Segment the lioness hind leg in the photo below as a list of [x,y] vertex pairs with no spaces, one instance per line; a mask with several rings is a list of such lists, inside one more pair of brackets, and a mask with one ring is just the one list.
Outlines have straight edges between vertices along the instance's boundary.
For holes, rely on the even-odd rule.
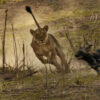
[[61,65],[62,65],[64,70],[67,71],[69,71],[69,67],[65,58],[65,56],[61,49],[59,48],[57,48],[56,51],[57,51],[57,55],[58,55],[61,61]]
[[57,61],[55,55],[53,56],[52,57],[50,61],[50,63],[54,65],[59,73],[60,72],[62,71],[61,66]]

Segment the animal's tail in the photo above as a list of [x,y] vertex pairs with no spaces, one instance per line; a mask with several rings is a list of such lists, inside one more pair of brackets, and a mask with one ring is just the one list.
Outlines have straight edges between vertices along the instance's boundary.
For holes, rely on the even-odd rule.
[[25,10],[32,15],[33,18],[36,24],[40,31],[41,28],[36,19],[33,13],[32,12],[31,7],[27,6],[26,6]]
[[25,6],[27,7],[25,8],[27,12],[32,14],[31,8],[29,6]]

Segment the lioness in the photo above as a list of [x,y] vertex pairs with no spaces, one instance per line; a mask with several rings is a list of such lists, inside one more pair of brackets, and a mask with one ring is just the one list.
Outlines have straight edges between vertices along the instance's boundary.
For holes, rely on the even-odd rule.
[[[48,28],[48,27],[46,24],[43,28],[37,29],[36,30],[30,29],[30,33],[31,33],[33,37],[32,41],[31,46],[33,49],[37,57],[41,62],[45,64],[49,63],[54,65],[57,69],[59,71],[61,71],[62,67],[61,69],[61,65],[65,67],[69,67],[67,65],[63,51],[62,51],[60,46],[59,44],[53,35],[49,34],[47,34]],[[60,58],[61,62],[61,64],[58,63],[56,57],[57,56]]]

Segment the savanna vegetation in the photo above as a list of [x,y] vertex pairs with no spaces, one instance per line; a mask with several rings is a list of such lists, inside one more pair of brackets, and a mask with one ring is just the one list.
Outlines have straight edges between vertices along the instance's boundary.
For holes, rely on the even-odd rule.
[[[99,30],[100,22],[100,0],[0,0],[0,44],[1,42],[0,49],[0,100],[99,100],[100,96],[100,75],[97,75],[96,71],[91,68],[87,63],[81,60],[77,60],[74,55],[73,48],[70,44],[70,39],[74,47],[76,53],[81,46],[92,44],[93,46],[89,52],[92,53],[96,51],[100,46],[100,28]],[[44,65],[38,60],[34,54],[30,45],[32,37],[29,32],[30,29],[36,29],[34,22],[30,15],[25,11],[25,6],[27,5],[31,6],[33,12],[41,27],[45,25],[49,25],[49,33],[54,35],[55,37],[61,45],[62,48],[66,57],[67,62],[70,69],[70,73],[65,72],[61,73],[57,73],[54,69],[54,66],[50,65]],[[7,15],[6,26],[6,33],[4,31],[5,25],[4,26],[5,18],[5,9],[8,9]],[[4,32],[5,33],[5,54],[2,55],[3,51],[2,47],[3,47],[4,43],[2,41],[4,38]],[[3,62],[2,56],[6,56],[5,57]]]

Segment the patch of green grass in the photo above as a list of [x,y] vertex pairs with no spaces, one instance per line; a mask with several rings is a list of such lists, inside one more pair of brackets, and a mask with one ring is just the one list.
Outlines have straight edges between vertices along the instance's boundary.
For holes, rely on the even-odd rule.
[[78,85],[88,85],[92,83],[97,80],[100,80],[100,77],[99,76],[91,75],[90,75],[86,77],[80,77],[80,75],[76,77],[73,82]]
[[[52,94],[57,95],[57,98],[56,96],[52,98],[52,97],[49,99],[52,100],[65,100],[65,98],[70,98],[67,100],[74,100],[74,98],[78,98],[78,97],[83,99],[86,98],[86,100],[90,100],[89,93],[85,93],[81,92],[84,90],[81,89],[77,92],[81,91],[80,92],[79,96],[75,95],[74,91],[74,87],[72,90],[72,88],[68,88],[68,84],[71,85],[73,85],[73,83],[79,85],[88,85],[92,83],[97,80],[100,80],[100,77],[91,75],[86,75],[88,76],[84,77],[78,74],[79,75],[74,74],[76,75],[74,78],[70,77],[69,78],[67,74],[65,74],[65,78],[63,80],[63,75],[59,74],[48,73],[48,89],[44,88],[44,85],[45,83],[41,81],[45,80],[45,76],[43,74],[43,76],[39,74],[40,75],[35,75],[31,77],[28,77],[24,79],[18,80],[20,79],[17,79],[13,81],[8,81],[10,82],[5,81],[5,86],[6,86],[4,90],[10,91],[12,89],[13,91],[9,92],[5,94],[6,93],[2,93],[1,98],[0,100],[17,100],[25,98],[23,99],[28,100],[33,100],[31,99],[37,100],[41,98],[45,95],[47,89],[47,95],[51,96],[51,93],[52,91],[56,91]],[[53,89],[53,88],[54,87],[50,88],[51,84],[54,81],[52,80],[56,80],[56,85],[59,80],[59,85]],[[63,90],[66,90],[67,87],[67,91],[64,97],[62,94]],[[18,91],[14,91],[15,88],[16,90],[17,88],[21,89]],[[27,91],[28,90],[22,90],[26,88],[31,88]],[[71,90],[72,92],[72,94],[70,94]],[[77,89],[75,90],[76,92],[77,90]],[[93,90],[89,91],[92,92],[92,91]],[[69,91],[69,94],[67,94],[68,93]],[[72,74],[73,76],[73,73]]]

